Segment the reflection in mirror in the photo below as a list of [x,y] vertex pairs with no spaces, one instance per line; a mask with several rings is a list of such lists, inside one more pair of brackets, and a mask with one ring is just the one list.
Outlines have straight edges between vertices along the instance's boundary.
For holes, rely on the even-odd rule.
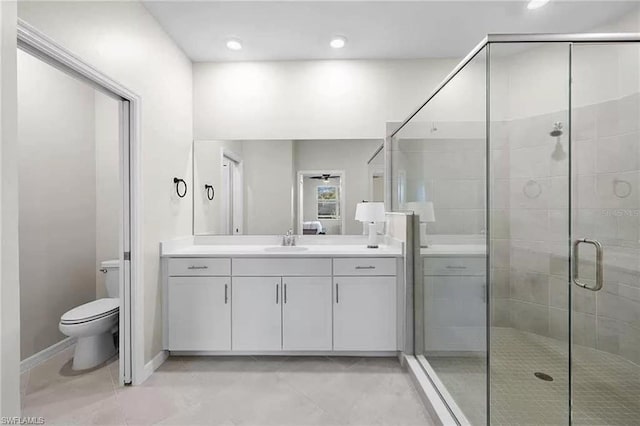
[[345,229],[345,210],[342,184],[344,171],[328,171],[324,170],[315,172],[311,171],[298,171],[298,197],[300,201],[298,205],[298,229],[302,229],[302,235],[341,235]]
[[381,139],[352,139],[348,140],[206,140],[194,141],[193,152],[193,231],[195,235],[281,235],[292,229],[296,234],[317,235],[363,235],[363,225],[355,220],[355,205],[363,200],[384,201],[384,153]]
[[369,160],[368,162],[369,182],[369,201],[378,202],[385,202],[384,192],[385,176],[384,172],[385,168],[384,145],[380,145]]

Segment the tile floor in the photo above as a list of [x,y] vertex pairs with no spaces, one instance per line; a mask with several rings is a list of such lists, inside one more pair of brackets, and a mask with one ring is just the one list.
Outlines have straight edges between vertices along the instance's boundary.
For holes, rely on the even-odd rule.
[[116,385],[118,364],[115,360],[100,368],[85,374],[74,374],[70,367],[71,351],[67,350],[55,358],[23,375],[23,416],[44,416],[48,425],[222,425],[226,426],[255,425],[305,425],[422,426],[433,424],[408,376],[395,358],[287,357],[171,357],[143,386],[121,387]]
[[[566,425],[568,421],[568,346],[565,342],[509,328],[493,328],[492,333],[492,375],[491,379],[492,425]],[[574,346],[573,379],[574,404],[573,425],[640,425],[640,367],[616,355],[581,346]],[[430,364],[472,424],[477,425],[486,424],[486,362],[484,358],[460,357],[428,357]],[[551,383],[535,378],[533,372],[543,372],[555,378]]]

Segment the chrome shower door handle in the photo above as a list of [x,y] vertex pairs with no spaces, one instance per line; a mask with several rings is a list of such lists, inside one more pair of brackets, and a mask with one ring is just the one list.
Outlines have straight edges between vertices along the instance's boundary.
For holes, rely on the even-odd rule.
[[[574,250],[573,269],[572,267],[573,282],[578,286],[593,291],[599,291],[603,286],[603,249],[601,244],[597,241],[584,238],[575,241],[573,246]],[[596,250],[596,283],[594,287],[590,287],[586,284],[579,281],[579,246],[581,243],[592,244]]]

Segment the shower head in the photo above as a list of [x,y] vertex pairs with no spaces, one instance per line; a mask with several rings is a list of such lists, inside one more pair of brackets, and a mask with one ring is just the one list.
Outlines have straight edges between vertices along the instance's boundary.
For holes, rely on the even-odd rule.
[[555,121],[553,130],[550,132],[550,136],[555,137],[560,137],[563,133],[562,129],[563,127],[562,122],[556,122]]

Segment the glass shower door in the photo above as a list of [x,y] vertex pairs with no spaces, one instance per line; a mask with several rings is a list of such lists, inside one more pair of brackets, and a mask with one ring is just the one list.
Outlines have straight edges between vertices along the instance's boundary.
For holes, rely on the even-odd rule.
[[640,419],[640,199],[638,191],[640,187],[640,45],[635,43],[619,44],[574,44],[572,48],[571,84],[571,131],[573,264],[570,296],[571,318],[572,423],[578,425],[590,424],[607,425],[637,424]]
[[489,366],[490,425],[568,425],[570,412],[569,335],[569,314],[568,305],[570,241],[569,212],[570,207],[568,142],[569,138],[569,77],[570,43],[490,44],[490,133],[489,142],[490,174],[489,178],[490,252],[490,292]]

